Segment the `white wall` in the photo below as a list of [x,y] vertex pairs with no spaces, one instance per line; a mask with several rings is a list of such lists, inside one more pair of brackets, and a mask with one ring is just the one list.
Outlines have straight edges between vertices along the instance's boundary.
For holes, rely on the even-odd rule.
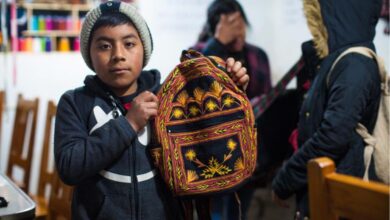
[[[0,89],[5,89],[7,93],[6,111],[3,116],[2,133],[1,140],[0,171],[5,171],[8,155],[17,93],[23,94],[26,98],[40,97],[40,104],[36,137],[32,176],[37,178],[43,136],[44,120],[46,112],[46,104],[49,99],[57,102],[61,94],[67,90],[82,85],[85,76],[91,72],[85,65],[79,53],[20,53],[15,55],[17,79],[14,85],[12,79],[12,70],[13,56],[0,54]],[[269,54],[274,83],[296,62],[301,53],[301,43],[311,38],[302,13],[300,0],[257,0],[255,1],[241,1],[251,25],[248,35],[248,41],[261,47]],[[155,68],[159,69],[164,77],[178,64],[181,51],[188,48],[196,42],[197,37],[206,18],[206,9],[211,0],[161,0],[157,1],[149,0],[138,1],[140,10],[149,24],[154,40],[154,51],[151,60],[146,69]],[[379,55],[385,58],[387,67],[389,70],[389,36],[383,36],[384,21],[380,21],[375,42]],[[30,190],[35,193],[38,179],[34,178]]]

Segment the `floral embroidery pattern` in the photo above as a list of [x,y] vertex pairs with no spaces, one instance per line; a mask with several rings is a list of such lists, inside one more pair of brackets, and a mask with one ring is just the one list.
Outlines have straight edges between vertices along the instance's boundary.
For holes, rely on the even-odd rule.
[[192,182],[198,179],[199,178],[195,171],[193,170],[187,170],[187,176],[188,182]]
[[203,114],[207,112],[209,113],[218,111],[222,111],[224,108],[228,108],[232,107],[234,103],[240,105],[239,101],[234,98],[229,94],[223,93],[224,88],[218,81],[213,81],[210,86],[209,91],[205,91],[197,86],[193,92],[193,97],[190,97],[187,91],[185,89],[177,95],[176,99],[175,106],[172,110],[170,119],[183,119],[195,117]]
[[[197,168],[203,168],[201,174],[199,175],[207,179],[214,177],[217,173],[220,176],[226,175],[232,171],[233,170],[224,164],[224,163],[231,159],[233,151],[237,149],[237,144],[233,139],[229,139],[226,146],[229,151],[228,154],[224,154],[223,157],[223,161],[219,162],[216,158],[212,157],[208,161],[207,165],[198,159],[196,153],[193,149],[188,150],[185,154],[185,158],[194,163],[199,167]],[[234,169],[236,170],[240,170],[244,168],[244,165],[241,158],[240,158],[235,162]],[[189,182],[196,180],[198,177],[197,175],[191,172],[191,174],[190,175],[187,171],[187,177]]]
[[[254,118],[249,101],[242,90],[237,87],[229,76],[221,69],[216,67],[225,65],[222,59],[215,57],[206,58],[192,50],[181,57],[181,63],[172,71],[164,82],[157,96],[161,101],[155,123],[157,142],[162,145],[161,152],[152,153],[153,160],[159,160],[157,165],[160,169],[166,183],[176,195],[189,195],[219,192],[236,186],[252,174],[256,163],[256,131],[254,127]],[[206,148],[202,148],[207,146],[213,148],[209,153]],[[195,122],[194,126],[190,125]]]

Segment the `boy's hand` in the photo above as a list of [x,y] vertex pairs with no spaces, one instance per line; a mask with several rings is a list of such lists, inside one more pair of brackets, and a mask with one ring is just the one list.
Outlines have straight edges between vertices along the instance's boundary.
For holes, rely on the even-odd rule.
[[233,80],[236,84],[237,85],[242,87],[245,92],[249,82],[249,76],[245,67],[242,67],[242,66],[241,62],[233,60],[235,59],[230,57],[226,60],[226,68],[227,70],[230,74]]
[[136,96],[132,102],[132,104],[131,109],[127,112],[126,117],[130,124],[136,132],[137,132],[144,128],[148,122],[150,118],[151,118],[157,115],[158,104],[158,100],[156,95],[149,91],[146,91]]

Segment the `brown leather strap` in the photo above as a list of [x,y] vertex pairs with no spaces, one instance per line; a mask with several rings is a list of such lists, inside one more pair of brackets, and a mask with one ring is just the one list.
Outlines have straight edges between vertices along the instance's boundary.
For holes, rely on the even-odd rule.
[[242,215],[241,202],[239,196],[237,192],[234,192],[235,197],[237,204],[238,209],[239,217],[238,219],[240,220],[242,219]]
[[210,198],[206,198],[208,197],[204,198],[199,198],[195,199],[195,204],[198,216],[198,219],[205,220],[211,220],[211,216],[210,203]]
[[184,220],[193,220],[193,203],[192,205],[193,200],[189,199],[182,199],[181,202],[182,208],[184,212]]

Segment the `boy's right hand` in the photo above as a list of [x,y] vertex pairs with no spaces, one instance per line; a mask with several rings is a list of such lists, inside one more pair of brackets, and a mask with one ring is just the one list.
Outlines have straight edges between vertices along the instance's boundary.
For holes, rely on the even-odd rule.
[[155,117],[157,114],[158,104],[158,100],[156,95],[149,91],[145,91],[133,99],[131,107],[128,112],[127,111],[126,117],[130,124],[136,132],[140,131],[141,130],[145,127],[148,122],[150,118]]

